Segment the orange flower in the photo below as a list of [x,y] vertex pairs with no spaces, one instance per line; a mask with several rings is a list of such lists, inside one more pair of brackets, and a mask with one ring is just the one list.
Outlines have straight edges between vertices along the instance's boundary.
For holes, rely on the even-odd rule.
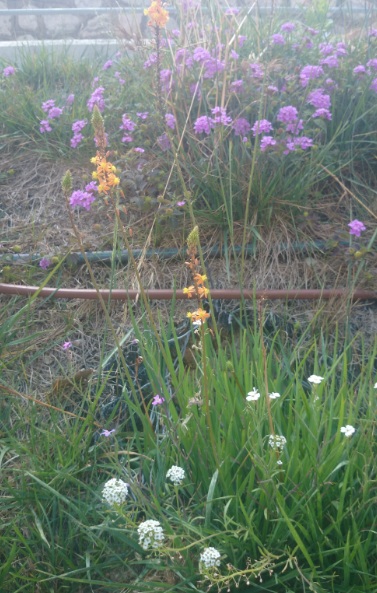
[[210,313],[209,313],[204,310],[200,308],[196,310],[196,311],[187,313],[187,317],[193,322],[198,322],[203,323],[210,317]]
[[199,285],[203,284],[207,279],[207,277],[206,275],[202,275],[198,273],[196,273],[193,278],[196,284]]
[[153,0],[149,8],[144,10],[144,14],[150,18],[148,25],[158,27],[165,27],[169,19],[169,14],[167,10],[163,8],[161,0]]
[[195,288],[193,285],[183,289],[183,293],[187,295],[189,297],[187,298],[192,298],[195,294],[196,293]]

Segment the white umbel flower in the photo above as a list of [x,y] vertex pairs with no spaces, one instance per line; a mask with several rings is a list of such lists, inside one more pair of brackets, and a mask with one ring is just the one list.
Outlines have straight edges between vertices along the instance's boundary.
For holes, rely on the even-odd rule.
[[220,566],[220,562],[221,554],[216,548],[212,547],[206,547],[200,555],[200,568],[210,569],[216,567]]
[[167,471],[166,477],[172,481],[174,485],[181,485],[183,480],[185,479],[185,473],[184,469],[178,466],[174,465]]
[[356,429],[351,425],[347,425],[343,427],[342,426],[340,430],[344,435],[344,436],[348,438],[352,436],[355,432]]
[[270,435],[269,438],[269,444],[272,448],[276,449],[280,449],[283,448],[286,443],[286,438],[282,435]]
[[144,550],[152,549],[156,549],[162,545],[165,537],[161,525],[159,521],[153,520],[148,520],[141,523],[137,529],[139,536],[139,545],[141,545]]
[[124,503],[127,497],[128,493],[128,486],[125,482],[120,479],[113,478],[106,482],[103,488],[102,493],[102,497],[109,505],[120,504]]
[[315,384],[320,384],[324,379],[323,377],[315,375],[311,375],[308,379],[309,382]]
[[253,390],[247,394],[246,399],[248,401],[257,401],[260,397],[260,393],[255,389],[257,388],[253,387]]

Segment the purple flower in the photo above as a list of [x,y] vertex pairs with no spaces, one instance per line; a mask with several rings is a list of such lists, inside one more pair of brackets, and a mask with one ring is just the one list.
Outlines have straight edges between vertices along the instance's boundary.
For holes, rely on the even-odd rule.
[[176,119],[174,115],[170,113],[166,113],[168,114],[165,114],[165,122],[168,127],[173,130],[175,129],[176,125]]
[[40,260],[39,265],[40,267],[45,270],[52,264],[52,261],[48,258],[44,257]]
[[184,201],[178,201],[176,204],[177,207],[181,207],[185,206],[186,202],[187,201],[182,200]]
[[330,55],[333,53],[334,49],[333,45],[330,43],[320,43],[319,46],[319,50],[321,54],[321,55],[326,56]]
[[280,108],[277,115],[277,120],[283,123],[288,123],[295,122],[298,118],[298,111],[295,107],[291,106],[286,106],[281,108]]
[[367,67],[371,68],[377,71],[377,58],[376,58],[368,61],[366,65],[367,65]]
[[232,123],[232,121],[231,117],[227,116],[226,111],[226,109],[221,107],[216,106],[216,107],[211,110],[212,114],[215,116],[213,120],[215,124],[228,125]]
[[369,32],[368,35],[370,37],[377,37],[377,29],[372,28]]
[[193,127],[196,134],[205,133],[209,135],[211,131],[214,127],[214,120],[211,118],[207,116],[202,116],[196,119]]
[[149,112],[138,112],[136,113],[137,117],[138,117],[143,120],[146,120],[149,114]]
[[71,341],[67,341],[62,344],[62,348],[63,350],[67,350],[71,348],[72,347],[72,343]]
[[158,145],[161,149],[164,152],[168,151],[171,147],[170,139],[169,138],[165,132],[164,134],[157,138],[157,143]]
[[110,437],[114,432],[115,434],[115,429],[109,430],[105,429],[100,433],[101,436]]
[[135,147],[134,150],[134,152],[139,153],[143,153],[146,151],[143,148],[139,147]]
[[269,85],[267,88],[267,90],[271,93],[275,93],[279,92],[278,86],[277,88],[275,85]]
[[254,137],[258,135],[258,134],[267,133],[273,130],[273,128],[272,124],[268,120],[264,119],[260,120],[257,120],[252,128],[253,134]]
[[353,69],[353,73],[356,74],[364,74],[366,73],[366,69],[364,65],[358,65]]
[[119,71],[116,71],[114,74],[114,76],[122,86],[123,85],[127,82],[125,80],[121,78],[121,75]]
[[331,105],[331,99],[329,95],[324,93],[323,89],[319,88],[314,90],[309,94],[307,98],[307,102],[317,109],[323,108],[325,109],[329,109]]
[[109,69],[113,66],[113,61],[111,60],[109,60],[104,63],[106,64],[104,64],[102,69],[104,70],[108,70]]
[[277,143],[275,139],[271,136],[265,136],[261,138],[260,147],[262,152],[266,151],[269,146],[273,146]]
[[287,22],[283,24],[282,24],[280,28],[281,31],[292,32],[296,27],[297,26],[293,23],[291,22]]
[[80,133],[75,133],[73,137],[71,138],[70,143],[71,148],[77,148],[77,146],[81,143],[84,138],[84,136]]
[[178,29],[173,29],[172,31],[171,29],[171,33],[174,37],[178,38],[180,35],[180,30]]
[[369,88],[375,92],[377,93],[377,78],[376,78],[374,79],[373,79],[371,83]]
[[311,27],[307,27],[307,31],[312,35],[315,36],[319,34],[319,30],[317,30]]
[[320,64],[323,65],[324,65],[330,68],[337,68],[339,67],[339,63],[338,59],[336,55],[331,55],[327,57],[321,60],[320,59]]
[[294,144],[303,150],[305,150],[313,146],[313,140],[305,136],[300,137],[294,138]]
[[216,58],[211,58],[204,62],[204,71],[203,78],[206,79],[212,79],[217,73],[222,72],[225,68],[225,64],[223,61],[219,60]]
[[321,109],[318,109],[313,113],[312,118],[320,118],[324,119],[331,120],[332,118],[331,112],[327,109],[323,108],[319,108]]
[[286,124],[286,132],[292,133],[292,134],[296,135],[300,132],[299,131],[303,130],[303,121],[304,120],[300,119],[299,120],[292,122]]
[[154,398],[153,397],[152,404],[153,406],[157,406],[163,404],[165,400],[165,398],[157,394]]
[[238,38],[238,44],[240,48],[242,48],[244,44],[247,39],[248,38],[244,35],[239,35]]
[[85,191],[91,193],[98,191],[98,189],[97,185],[95,181],[91,181],[90,183],[85,186]]
[[148,58],[144,63],[143,67],[144,69],[148,69],[152,67],[153,65],[157,63],[157,54],[154,52],[152,52],[148,57]]
[[83,120],[76,120],[72,125],[72,130],[75,134],[81,132],[83,128],[87,125],[88,121],[85,119]]
[[236,60],[240,59],[239,58],[239,54],[236,51],[232,49],[230,52],[230,58]]
[[74,101],[75,97],[75,95],[74,94],[70,94],[70,96],[69,94],[66,100],[66,104],[68,105],[72,105]]
[[320,66],[311,65],[307,65],[301,70],[300,75],[301,86],[305,88],[309,83],[309,80],[319,78],[324,75],[324,71],[322,67]]
[[196,48],[195,49],[193,53],[193,60],[196,62],[203,63],[208,60],[210,60],[212,56],[208,50],[200,46]]
[[253,63],[249,65],[250,71],[251,69],[251,74],[253,78],[262,79],[263,79],[264,73],[262,68],[259,64],[255,63]]
[[133,141],[133,137],[127,134],[123,136],[121,141],[127,143],[131,143]]
[[162,89],[165,93],[169,93],[170,89],[171,91],[173,81],[172,80],[172,71],[169,69],[162,69],[160,73],[160,78]]
[[5,77],[9,77],[15,74],[15,68],[12,66],[8,66],[3,69],[3,76]]
[[126,131],[134,131],[136,127],[136,123],[131,120],[127,115],[128,114],[123,114],[122,117],[122,123],[119,129]]
[[87,102],[87,106],[90,112],[92,112],[95,105],[97,105],[98,108],[101,113],[105,108],[105,104],[103,96],[104,91],[105,91],[104,87],[99,87],[97,88],[96,88]]
[[361,236],[361,232],[366,230],[366,228],[364,224],[360,221],[356,219],[347,224],[350,229],[349,233],[354,236],[359,237]]
[[41,120],[40,123],[40,133],[51,132],[52,130],[52,129],[48,120]]
[[239,14],[240,10],[239,8],[235,7],[230,7],[225,11],[225,15],[228,16],[235,16]]
[[244,84],[243,80],[241,79],[234,81],[230,84],[230,88],[231,92],[233,92],[237,93],[242,92]]
[[49,111],[47,116],[49,120],[50,119],[59,119],[63,112],[64,111],[60,108],[56,107],[52,107]]
[[72,194],[69,200],[71,207],[79,206],[85,208],[88,212],[91,208],[91,204],[95,199],[93,193],[85,192],[81,190],[75,190]]
[[335,55],[338,56],[338,57],[347,55],[348,53],[346,44],[343,42],[338,42],[337,45],[336,52],[335,50]]
[[47,101],[42,103],[42,110],[46,113],[48,113],[54,106],[55,108],[55,101],[51,99],[52,100],[47,100]]
[[284,36],[278,33],[279,34],[273,34],[271,38],[273,44],[278,45],[285,45],[286,42]]
[[249,122],[244,118],[238,118],[233,121],[232,125],[232,129],[233,129],[236,136],[244,136],[250,132],[251,128],[251,126]]

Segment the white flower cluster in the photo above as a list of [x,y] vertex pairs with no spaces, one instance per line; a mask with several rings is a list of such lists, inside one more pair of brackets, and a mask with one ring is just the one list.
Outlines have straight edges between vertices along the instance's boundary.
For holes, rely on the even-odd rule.
[[314,375],[310,375],[312,376],[308,377],[308,381],[314,384],[320,384],[323,380],[324,378],[320,376]]
[[173,483],[175,485],[181,485],[183,480],[185,479],[185,473],[184,469],[178,466],[174,465],[167,471],[166,478],[170,479]]
[[270,435],[269,438],[269,444],[272,448],[276,449],[280,449],[283,448],[287,441],[285,437],[282,435]]
[[260,397],[260,393],[255,389],[257,388],[253,387],[253,390],[247,394],[246,399],[248,401],[257,401]]
[[102,497],[107,503],[111,505],[118,504],[122,504],[126,500],[128,493],[128,485],[120,479],[113,478],[106,482],[103,488],[102,493]]
[[161,525],[158,521],[154,520],[148,520],[141,523],[138,528],[139,540],[139,545],[141,545],[144,550],[148,550],[150,548],[155,549],[161,546],[165,537]]
[[352,436],[355,432],[356,429],[351,425],[346,425],[345,427],[341,427],[340,431],[348,438]]
[[200,555],[200,566],[206,569],[210,569],[211,568],[220,566],[220,562],[221,554],[216,548],[212,547],[206,547]]

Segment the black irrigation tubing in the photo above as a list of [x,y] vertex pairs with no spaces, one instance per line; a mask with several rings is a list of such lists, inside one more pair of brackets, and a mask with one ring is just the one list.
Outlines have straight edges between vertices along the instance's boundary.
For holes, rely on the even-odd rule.
[[[157,248],[148,250],[138,249],[132,250],[132,257],[135,259],[142,257],[150,258],[155,257],[163,259],[182,258],[186,257],[186,248]],[[110,263],[114,260],[117,263],[128,263],[129,259],[129,254],[128,250],[116,251],[104,251],[86,252],[86,257],[89,262],[94,263]],[[327,241],[315,241],[311,242],[302,242],[280,243],[276,246],[282,254],[290,250],[297,252],[303,252],[315,249],[320,250],[326,250],[332,247],[332,244]],[[12,253],[0,255],[0,264],[19,263],[38,263],[43,256],[41,254],[16,254]],[[218,245],[209,248],[203,247],[203,252],[206,257],[221,257],[227,254],[232,255],[237,255],[242,253],[242,246],[227,247]],[[85,259],[83,254],[79,252],[72,252],[66,257],[64,262],[72,266],[85,264]],[[247,244],[243,250],[245,255],[254,255],[256,252],[256,247],[252,244]],[[333,246],[349,246],[349,242],[345,241],[338,241]]]

